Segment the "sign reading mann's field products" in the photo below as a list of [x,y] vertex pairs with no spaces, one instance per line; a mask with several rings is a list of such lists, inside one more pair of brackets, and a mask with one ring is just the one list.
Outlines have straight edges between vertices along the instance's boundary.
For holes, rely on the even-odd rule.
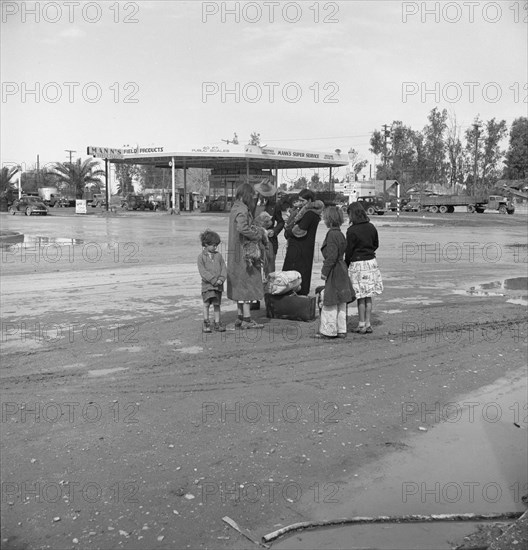
[[159,153],[163,153],[164,149],[163,147],[146,147],[140,148],[139,146],[131,148],[116,148],[93,146],[87,146],[87,155],[107,159],[122,159],[125,154],[138,154]]

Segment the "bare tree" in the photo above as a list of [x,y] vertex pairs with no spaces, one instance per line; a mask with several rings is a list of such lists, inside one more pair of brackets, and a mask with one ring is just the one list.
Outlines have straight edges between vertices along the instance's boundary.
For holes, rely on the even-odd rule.
[[454,112],[448,114],[447,135],[446,144],[449,163],[449,181],[450,185],[454,190],[456,183],[462,183],[464,179],[464,164],[463,147],[460,138],[461,127],[457,123],[456,116]]

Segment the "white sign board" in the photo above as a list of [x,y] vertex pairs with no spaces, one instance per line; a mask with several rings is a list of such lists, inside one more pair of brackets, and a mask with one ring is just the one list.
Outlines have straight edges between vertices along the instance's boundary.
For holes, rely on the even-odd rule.
[[91,156],[108,159],[119,159],[123,158],[123,150],[119,148],[98,147],[94,146],[87,146],[87,154]]
[[81,200],[77,199],[76,201],[75,212],[77,214],[86,214],[87,212],[87,201],[85,200]]

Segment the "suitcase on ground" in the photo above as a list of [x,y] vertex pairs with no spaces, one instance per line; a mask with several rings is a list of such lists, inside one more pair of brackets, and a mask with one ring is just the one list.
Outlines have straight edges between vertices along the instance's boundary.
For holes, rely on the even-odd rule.
[[266,312],[266,316],[270,318],[286,319],[296,321],[313,321],[316,317],[316,296],[308,296],[292,294],[280,295],[265,294]]

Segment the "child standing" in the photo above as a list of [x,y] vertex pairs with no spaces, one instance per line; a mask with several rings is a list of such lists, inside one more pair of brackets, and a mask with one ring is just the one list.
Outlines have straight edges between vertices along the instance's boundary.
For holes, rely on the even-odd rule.
[[319,333],[315,334],[315,338],[345,338],[347,332],[346,315],[348,303],[354,301],[354,291],[349,277],[344,259],[346,247],[346,240],[340,228],[344,220],[342,210],[334,206],[330,206],[323,211],[323,220],[328,229],[326,236],[321,249],[324,260],[321,273],[321,278],[326,281],[323,296],[323,306],[321,310]]
[[359,319],[358,327],[353,332],[364,334],[373,332],[371,325],[372,297],[383,293],[383,286],[381,274],[377,264],[375,251],[379,248],[378,232],[369,219],[361,203],[355,202],[349,205],[348,212],[351,224],[347,231],[347,245],[345,257],[345,261],[349,268],[349,275],[356,294]]
[[[221,241],[220,237],[216,232],[206,229],[200,236],[200,238],[203,249],[197,260],[198,269],[202,279],[203,317],[204,318],[202,331],[205,333],[212,333],[212,328],[216,331],[223,332],[227,329],[220,323],[220,307],[223,288],[223,284],[227,276],[227,270],[225,262],[221,254],[216,250]],[[212,327],[209,319],[209,310],[211,305],[213,305],[214,311],[214,323]]]

